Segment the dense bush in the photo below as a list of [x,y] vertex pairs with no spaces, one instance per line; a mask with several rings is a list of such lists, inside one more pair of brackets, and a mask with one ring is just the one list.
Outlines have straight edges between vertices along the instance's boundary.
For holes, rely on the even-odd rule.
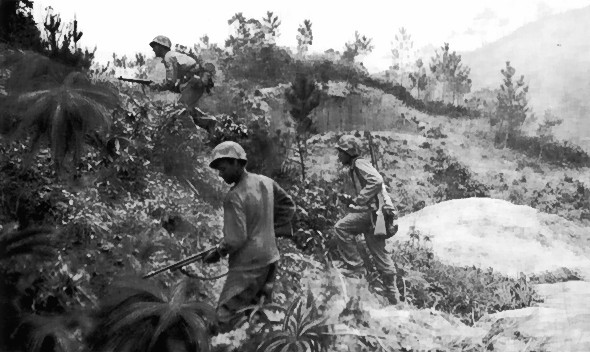
[[454,105],[450,103],[445,104],[443,101],[431,101],[427,102],[414,98],[404,87],[375,79],[367,77],[361,80],[361,83],[367,86],[379,89],[386,93],[391,94],[403,102],[408,106],[420,111],[433,115],[437,115],[448,116],[453,118],[468,117],[474,118],[479,116],[478,110],[474,110],[467,107]]
[[577,180],[573,180],[567,176],[557,184],[547,183],[543,189],[530,191],[530,199],[528,200],[531,206],[543,212],[553,214],[557,214],[571,220],[584,221],[590,220],[590,190],[587,185]]
[[339,197],[338,184],[333,182],[329,182],[315,175],[308,178],[303,185],[294,184],[286,189],[293,197],[297,205],[297,210],[293,224],[296,231],[294,234],[296,243],[300,249],[305,250],[309,249],[314,250],[319,250],[318,254],[324,254],[332,235],[331,231],[334,225],[341,215],[341,209]]
[[430,238],[411,228],[410,239],[401,245],[394,255],[394,261],[399,266],[402,283],[398,282],[406,301],[419,308],[433,308],[456,315],[466,324],[471,325],[484,315],[502,311],[529,307],[538,302],[539,298],[535,292],[529,278],[521,274],[517,280],[507,277],[495,272],[491,269],[482,269],[474,267],[457,267],[441,263],[434,257],[430,243]]
[[541,159],[549,163],[561,166],[570,167],[590,167],[590,155],[580,147],[574,144],[563,141],[543,142],[540,137],[535,136],[515,135],[510,135],[507,141],[507,146],[512,149],[520,151],[533,158],[541,157]]
[[457,161],[452,159],[443,149],[439,148],[436,151],[436,156],[430,158],[431,163],[424,166],[425,171],[433,173],[429,181],[438,186],[435,196],[437,202],[446,200],[467,198],[474,197],[489,197],[489,188],[484,184],[474,179],[472,173],[463,165]]

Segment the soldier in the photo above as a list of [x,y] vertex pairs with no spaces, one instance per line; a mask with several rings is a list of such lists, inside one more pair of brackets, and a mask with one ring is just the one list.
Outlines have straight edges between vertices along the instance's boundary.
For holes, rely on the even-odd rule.
[[230,331],[239,318],[237,311],[245,307],[258,303],[263,296],[268,302],[271,298],[279,256],[275,235],[275,229],[291,229],[290,223],[295,211],[295,204],[289,195],[274,181],[268,177],[248,172],[245,168],[247,160],[245,151],[238,143],[228,141],[217,145],[214,149],[210,167],[217,170],[225,182],[233,185],[223,201],[224,217],[223,240],[216,246],[217,250],[212,252],[202,260],[206,263],[215,263],[228,254],[229,272],[218,302],[217,310],[220,332]]
[[216,120],[212,117],[201,114],[195,115],[197,104],[206,90],[208,94],[213,86],[212,74],[213,68],[202,69],[195,59],[185,54],[171,50],[171,43],[170,39],[164,36],[157,36],[149,43],[157,57],[162,58],[166,71],[166,81],[162,84],[156,84],[152,86],[155,89],[163,91],[164,90],[180,93],[179,101],[187,106],[193,117],[195,124],[210,131],[215,125]]
[[356,246],[356,235],[363,234],[369,251],[382,278],[384,289],[383,294],[391,304],[396,304],[399,296],[395,280],[395,268],[390,254],[385,247],[386,242],[384,236],[375,235],[374,230],[379,207],[378,194],[383,188],[383,178],[368,160],[361,157],[360,142],[358,138],[351,136],[343,136],[337,144],[338,158],[341,163],[349,168],[348,172],[354,186],[356,196],[352,201],[347,215],[336,223],[334,231],[337,250],[342,262],[338,264],[350,274],[364,276],[363,262]]

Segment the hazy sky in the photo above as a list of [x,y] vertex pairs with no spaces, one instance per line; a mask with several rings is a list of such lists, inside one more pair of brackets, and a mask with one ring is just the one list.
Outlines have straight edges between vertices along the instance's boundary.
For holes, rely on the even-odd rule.
[[221,46],[232,31],[227,21],[237,12],[243,12],[245,17],[260,19],[270,10],[278,15],[281,21],[279,45],[295,47],[298,26],[306,19],[311,19],[314,41],[309,50],[319,52],[332,48],[342,52],[345,42],[354,38],[355,30],[373,39],[374,51],[362,61],[370,72],[382,71],[391,65],[391,43],[400,27],[405,27],[412,36],[416,47],[431,45],[438,47],[449,41],[452,50],[463,51],[473,50],[488,42],[492,42],[528,23],[544,16],[590,5],[590,0],[429,0],[381,1],[365,0],[352,2],[311,0],[285,1],[262,1],[256,0],[222,1],[169,0],[165,1],[105,0],[98,2],[75,0],[35,0],[34,16],[38,19],[43,19],[48,4],[61,15],[64,22],[70,22],[76,16],[84,34],[80,42],[82,46],[97,47],[97,60],[105,61],[115,52],[119,55],[133,56],[134,52],[141,52],[154,56],[148,44],[155,35],[162,34],[171,38],[172,43],[192,46],[202,35],[207,34],[211,41]]

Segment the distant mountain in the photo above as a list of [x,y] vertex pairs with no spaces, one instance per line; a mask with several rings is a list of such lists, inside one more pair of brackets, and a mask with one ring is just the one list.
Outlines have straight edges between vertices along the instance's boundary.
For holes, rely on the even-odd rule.
[[566,137],[590,144],[590,71],[590,41],[587,36],[590,31],[590,6],[581,9],[573,10],[539,20],[526,25],[505,37],[471,52],[461,53],[463,62],[470,67],[474,90],[482,88],[499,88],[503,78],[500,72],[505,66],[505,61],[510,61],[518,76],[523,74],[530,87],[529,92],[530,105],[534,110],[537,117],[542,117],[545,109],[549,109],[566,120],[559,132],[560,137]]

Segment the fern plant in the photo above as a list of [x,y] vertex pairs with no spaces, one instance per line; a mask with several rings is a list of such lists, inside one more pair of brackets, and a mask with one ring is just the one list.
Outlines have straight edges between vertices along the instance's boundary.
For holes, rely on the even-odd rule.
[[8,259],[23,255],[32,255],[45,258],[53,256],[55,254],[54,247],[52,243],[52,239],[53,229],[46,227],[40,227],[38,228],[32,228],[24,230],[5,230],[0,233],[0,260]]
[[323,351],[327,351],[331,337],[325,334],[328,332],[328,325],[325,318],[320,317],[311,292],[309,289],[306,299],[299,297],[291,303],[286,311],[280,330],[272,331],[265,335],[263,342],[257,347],[257,352],[304,351],[318,352]]
[[19,325],[16,329],[13,335],[15,339],[28,352],[43,352],[47,351],[58,352],[73,352],[80,351],[82,345],[79,332],[88,329],[90,323],[85,314],[73,313],[64,315],[48,316],[32,314],[24,317]]
[[185,280],[176,285],[168,292],[160,287],[148,281],[137,279],[116,282],[111,288],[97,315],[99,323],[89,339],[90,345],[95,349],[101,351],[138,352],[145,352],[156,351],[161,352],[181,350],[190,351],[210,351],[210,339],[209,332],[215,321],[215,309],[207,303],[190,301]]
[[11,75],[11,79],[21,77],[33,87],[34,91],[23,91],[22,85],[8,86],[9,94],[6,100],[10,114],[4,113],[5,118],[14,114],[18,117],[18,124],[12,132],[14,137],[19,137],[32,131],[32,153],[34,154],[39,148],[42,137],[46,137],[50,144],[55,167],[59,171],[67,154],[71,152],[75,163],[79,160],[86,133],[103,131],[110,126],[111,120],[110,110],[118,104],[118,96],[115,89],[104,84],[92,83],[86,75],[80,72],[70,72],[62,79],[63,71],[55,68],[43,58],[31,62],[32,67],[39,64],[39,68],[30,67],[26,70],[17,65]]

